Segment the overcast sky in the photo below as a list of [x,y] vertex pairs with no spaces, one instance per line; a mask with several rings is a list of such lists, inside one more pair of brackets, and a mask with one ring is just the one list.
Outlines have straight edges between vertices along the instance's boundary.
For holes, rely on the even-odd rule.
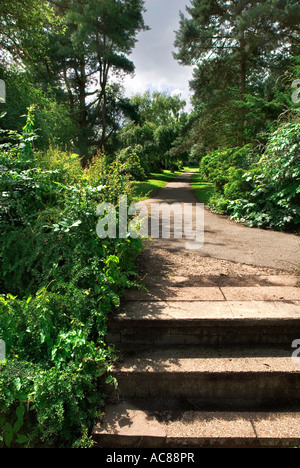
[[189,95],[189,81],[193,75],[190,68],[179,65],[173,57],[175,33],[179,28],[179,10],[187,15],[185,7],[190,4],[190,0],[145,0],[145,7],[147,11],[144,16],[145,24],[150,27],[149,31],[140,33],[137,37],[138,41],[134,50],[130,57],[135,66],[135,77],[126,77],[123,83],[124,84],[127,96],[138,93],[142,93],[148,89],[151,91],[166,91],[170,94],[181,93],[184,99],[188,101]]

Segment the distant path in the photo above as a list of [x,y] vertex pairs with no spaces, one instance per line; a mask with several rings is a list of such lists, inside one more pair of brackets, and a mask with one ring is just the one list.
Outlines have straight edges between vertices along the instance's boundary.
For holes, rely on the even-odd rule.
[[[270,447],[294,447],[300,445],[299,430],[299,397],[295,393],[300,387],[300,366],[291,359],[291,344],[300,337],[300,300],[299,277],[291,274],[291,263],[299,260],[299,238],[293,235],[248,228],[205,210],[205,242],[201,250],[186,250],[185,239],[157,239],[147,243],[137,260],[140,277],[146,289],[136,288],[126,291],[120,310],[110,316],[106,342],[119,348],[123,358],[113,365],[112,372],[118,383],[118,391],[111,394],[114,402],[106,407],[104,417],[94,426],[93,436],[98,448],[146,447],[159,449],[195,447],[231,448]],[[182,212],[182,203],[197,203],[189,183],[190,174],[182,174],[144,203],[148,205],[162,202],[177,203],[176,219]],[[150,221],[158,220],[158,214],[153,214]]]
[[[201,249],[191,251],[201,257],[207,257],[225,260],[261,267],[271,268],[293,272],[296,264],[300,265],[300,237],[296,235],[255,228],[250,228],[242,224],[231,221],[228,217],[212,213],[205,207],[205,234],[204,245]],[[145,202],[146,204],[167,202],[168,203],[199,203],[192,190],[190,183],[190,178],[192,173],[183,173],[156,193],[155,197],[150,199]],[[155,239],[152,244],[158,248],[175,251],[185,249],[185,239]]]

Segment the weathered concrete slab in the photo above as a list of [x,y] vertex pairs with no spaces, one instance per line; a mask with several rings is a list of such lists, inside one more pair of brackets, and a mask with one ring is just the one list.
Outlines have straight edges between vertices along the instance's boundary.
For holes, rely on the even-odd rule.
[[300,283],[300,276],[290,275],[292,274],[278,275],[273,275],[245,274],[245,273],[237,275],[231,274],[210,274],[203,275],[176,275],[172,274],[158,275],[146,275],[142,282],[147,287],[159,287],[161,288],[170,286],[173,287],[187,287],[191,286],[196,287],[209,287],[232,286],[236,287],[271,286],[280,286],[299,287]]
[[126,357],[124,361],[116,365],[116,371],[127,373],[173,373],[173,372],[185,374],[190,372],[199,373],[237,373],[242,374],[248,372],[269,372],[297,373],[300,378],[300,357],[297,363],[292,361],[292,348],[285,346],[275,348],[265,347],[251,347],[227,346],[218,348],[210,347],[176,347],[158,348],[139,352],[135,355]]
[[300,301],[283,302],[273,301],[216,301],[212,300],[203,302],[201,301],[175,301],[129,301],[125,303],[119,313],[116,313],[111,319],[111,323],[122,321],[124,326],[127,321],[144,321],[149,323],[151,321],[183,321],[225,320],[242,319],[250,319],[254,320],[265,319],[296,319],[300,319]]
[[219,287],[213,286],[197,286],[175,287],[171,286],[159,287],[150,287],[147,291],[141,290],[130,290],[125,293],[125,300],[138,301],[216,301],[225,301],[223,300],[233,301],[300,301],[300,288],[288,286],[259,286],[246,287],[242,286],[223,286]]
[[244,300],[249,301],[300,301],[300,288],[294,287],[271,286],[269,287],[222,287],[221,290],[225,296],[226,300],[232,301],[236,300],[240,301]]
[[123,398],[160,398],[167,395],[171,398],[194,398],[200,400],[219,403],[221,401],[233,402],[242,401],[245,406],[249,402],[278,402],[297,400],[300,404],[300,363],[292,362],[292,350],[287,348],[277,349],[257,347],[226,347],[222,348],[202,347],[173,347],[148,350],[126,358],[113,372],[119,383],[119,395]]
[[125,299],[126,300],[144,301],[148,300],[152,301],[156,300],[161,301],[165,300],[170,301],[210,301],[215,300],[224,301],[225,299],[220,288],[216,287],[184,287],[186,288],[178,287],[170,287],[166,288],[152,288],[147,291],[142,291],[130,290],[126,292]]
[[267,344],[285,344],[290,347],[292,342],[300,336],[300,302],[256,301],[161,301],[146,301],[142,302],[132,301],[126,303],[121,311],[110,318],[109,325],[109,331],[106,338],[108,343],[122,346],[123,351],[127,346],[164,345],[207,345],[246,344],[252,345]]
[[116,405],[112,405],[107,408],[103,421],[95,426],[93,432],[93,438],[100,447],[155,448],[161,448],[232,447],[292,447],[300,444],[299,425],[299,413],[295,412],[285,413],[252,412],[190,411],[173,411],[155,412],[137,407],[128,402],[123,402]]

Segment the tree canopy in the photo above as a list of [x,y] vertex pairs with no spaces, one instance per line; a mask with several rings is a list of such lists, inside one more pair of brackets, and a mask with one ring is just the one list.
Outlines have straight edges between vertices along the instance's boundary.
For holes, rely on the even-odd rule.
[[97,149],[104,150],[116,127],[113,116],[118,114],[115,107],[119,105],[119,112],[127,110],[123,100],[117,98],[118,93],[116,85],[112,86],[112,76],[116,77],[134,72],[134,64],[128,57],[136,41],[136,34],[146,28],[143,17],[144,9],[144,0],[85,0],[79,3],[68,0],[45,1],[35,0],[30,3],[23,0],[14,0],[10,3],[5,0],[0,6],[0,17],[4,26],[0,34],[0,47],[5,53],[4,62],[11,67],[13,60],[17,60],[20,68],[26,69],[35,85],[46,92],[50,89],[56,96],[57,101],[68,106],[70,117],[77,130],[75,146],[85,164]]
[[300,6],[292,1],[268,0],[220,0],[193,0],[187,10],[189,18],[180,13],[180,26],[176,35],[174,56],[182,65],[190,65],[194,67],[194,75],[190,86],[194,92],[194,103],[199,111],[198,129],[206,147],[210,148],[217,134],[221,144],[245,144],[253,135],[247,134],[247,95],[254,95],[270,101],[270,81],[275,81],[292,63],[293,57],[299,53],[299,43],[298,38],[299,30]]

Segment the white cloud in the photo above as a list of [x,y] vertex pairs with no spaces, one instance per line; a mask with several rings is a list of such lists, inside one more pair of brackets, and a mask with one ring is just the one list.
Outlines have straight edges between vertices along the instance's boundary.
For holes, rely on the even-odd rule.
[[134,50],[130,57],[135,66],[135,73],[133,77],[129,76],[124,79],[123,83],[127,97],[148,90],[180,94],[189,103],[190,94],[189,87],[189,82],[192,77],[192,69],[188,67],[183,67],[174,59],[172,54],[175,50],[174,45],[175,35],[175,31],[179,29],[179,11],[185,12],[185,6],[189,4],[189,0],[145,0],[145,6],[147,11],[144,17],[146,23],[151,29],[138,35],[138,41]]

